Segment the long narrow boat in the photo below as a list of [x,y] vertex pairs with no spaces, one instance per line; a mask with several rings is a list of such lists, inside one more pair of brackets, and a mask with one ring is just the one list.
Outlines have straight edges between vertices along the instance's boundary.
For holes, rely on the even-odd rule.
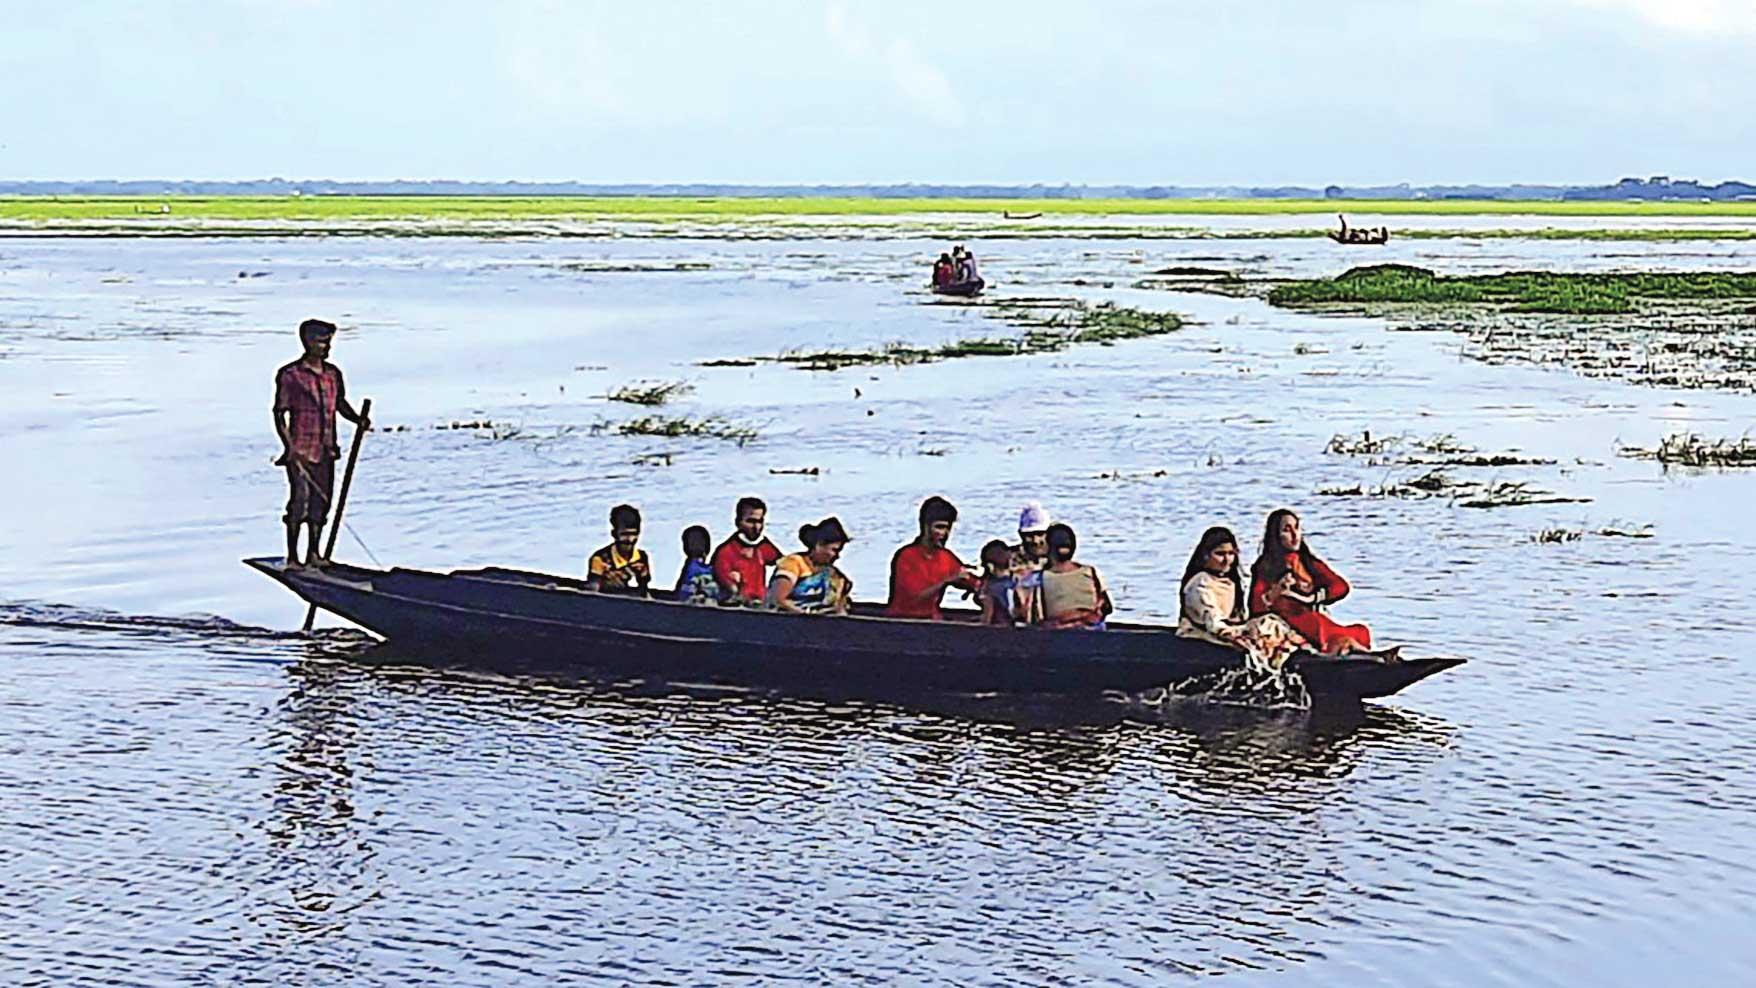
[[[496,567],[440,573],[398,568],[379,570],[336,563],[322,569],[287,570],[278,557],[244,560],[310,602],[422,654],[463,657],[474,664],[509,670],[597,672],[671,679],[698,678],[724,682],[907,686],[930,690],[1063,692],[1134,691],[1218,675],[1242,665],[1239,654],[1221,646],[1179,637],[1170,628],[1112,622],[1108,631],[1091,633],[982,626],[973,612],[950,611],[946,622],[883,618],[871,605],[858,605],[852,616],[830,617],[700,605],[592,592],[576,579]],[[1392,662],[1299,655],[1290,660],[1314,699],[1353,700],[1385,696],[1465,660],[1451,657]]]

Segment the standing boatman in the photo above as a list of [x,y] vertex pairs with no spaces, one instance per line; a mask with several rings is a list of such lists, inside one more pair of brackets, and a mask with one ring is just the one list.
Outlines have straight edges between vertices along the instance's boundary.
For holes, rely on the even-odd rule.
[[289,496],[284,517],[287,549],[286,569],[301,569],[298,548],[299,526],[309,525],[308,549],[304,565],[321,566],[327,562],[320,553],[320,536],[333,500],[335,464],[339,456],[336,423],[337,410],[358,429],[370,429],[370,422],[347,401],[341,371],[327,360],[337,326],[321,319],[307,319],[298,326],[304,355],[277,370],[273,417],[284,452],[274,463],[284,466],[288,475]]

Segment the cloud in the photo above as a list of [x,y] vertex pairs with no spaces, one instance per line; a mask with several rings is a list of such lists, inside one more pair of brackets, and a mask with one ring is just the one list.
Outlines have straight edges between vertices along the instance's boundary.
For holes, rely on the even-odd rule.
[[1572,0],[1577,6],[1628,13],[1659,28],[1683,34],[1707,37],[1729,34],[1756,34],[1756,0]]
[[919,114],[935,124],[945,127],[960,127],[967,119],[967,112],[945,73],[932,63],[906,38],[881,39],[865,24],[854,17],[846,5],[838,0],[825,7],[825,31],[834,44],[854,61],[864,63],[885,73],[897,93]]

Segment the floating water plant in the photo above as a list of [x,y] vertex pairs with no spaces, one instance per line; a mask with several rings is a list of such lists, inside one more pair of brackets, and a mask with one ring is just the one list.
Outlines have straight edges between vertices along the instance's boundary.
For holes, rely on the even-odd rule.
[[665,382],[647,382],[643,381],[622,386],[604,396],[609,400],[646,406],[662,406],[674,398],[693,392],[693,385],[683,381]]
[[1346,434],[1338,434],[1333,436],[1323,451],[1328,454],[1355,456],[1372,456],[1381,455],[1401,445],[1406,437],[1393,435],[1374,437],[1369,430],[1363,430],[1358,437]]
[[1057,352],[1077,344],[1111,345],[1118,342],[1173,332],[1184,326],[1177,314],[1127,308],[1108,303],[1092,305],[1071,301],[1062,303],[1058,310],[1047,316],[1009,306],[996,308],[994,316],[1026,330],[1017,337],[977,337],[931,347],[892,343],[873,349],[792,351],[768,359],[809,370],[836,370],[851,366],[916,364],[968,357],[1013,356]]
[[1590,498],[1571,497],[1532,487],[1527,482],[1515,481],[1483,486],[1478,494],[1468,499],[1457,502],[1460,507],[1484,509],[1545,504],[1588,503]]
[[1444,276],[1427,269],[1400,264],[1385,264],[1353,268],[1335,278],[1295,281],[1274,287],[1267,296],[1272,304],[1292,307],[1331,304],[1490,304],[1519,312],[1574,314],[1620,314],[1633,312],[1635,299],[1671,300],[1756,299],[1756,272],[1721,272],[1576,273],[1525,271],[1485,275]]
[[1647,539],[1655,536],[1648,524],[1631,530],[1615,527],[1606,527],[1593,530],[1553,528],[1543,529],[1531,537],[1531,541],[1540,544],[1558,544],[1578,541],[1590,535],[1636,539]]
[[1735,439],[1721,439],[1711,440],[1694,433],[1679,433],[1665,437],[1657,447],[1652,449],[1629,447],[1619,451],[1626,457],[1655,460],[1663,464],[1694,467],[1756,467],[1756,443],[1746,436]]
[[697,419],[686,416],[668,417],[655,415],[644,417],[616,425],[616,434],[630,436],[651,436],[671,438],[686,437],[702,437],[729,440],[741,446],[757,438],[760,433],[754,427],[740,424],[715,416]]

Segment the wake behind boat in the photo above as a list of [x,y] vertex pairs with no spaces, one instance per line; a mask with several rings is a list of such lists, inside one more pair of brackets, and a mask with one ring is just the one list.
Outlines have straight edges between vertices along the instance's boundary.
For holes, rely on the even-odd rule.
[[[872,605],[858,605],[843,618],[734,607],[705,606],[592,591],[579,579],[496,567],[439,573],[399,568],[382,570],[332,563],[321,569],[288,569],[280,557],[261,557],[243,561],[312,603],[422,654],[508,671],[597,672],[665,678],[700,677],[719,682],[905,686],[923,690],[1060,692],[1137,691],[1220,674],[1243,667],[1239,651],[1178,635],[1169,627],[1113,622],[1100,634],[982,625],[974,612],[947,611],[945,621],[884,618]],[[1465,660],[1436,657],[1395,662],[1300,653],[1287,662],[1315,701],[1344,702],[1386,696]]]

